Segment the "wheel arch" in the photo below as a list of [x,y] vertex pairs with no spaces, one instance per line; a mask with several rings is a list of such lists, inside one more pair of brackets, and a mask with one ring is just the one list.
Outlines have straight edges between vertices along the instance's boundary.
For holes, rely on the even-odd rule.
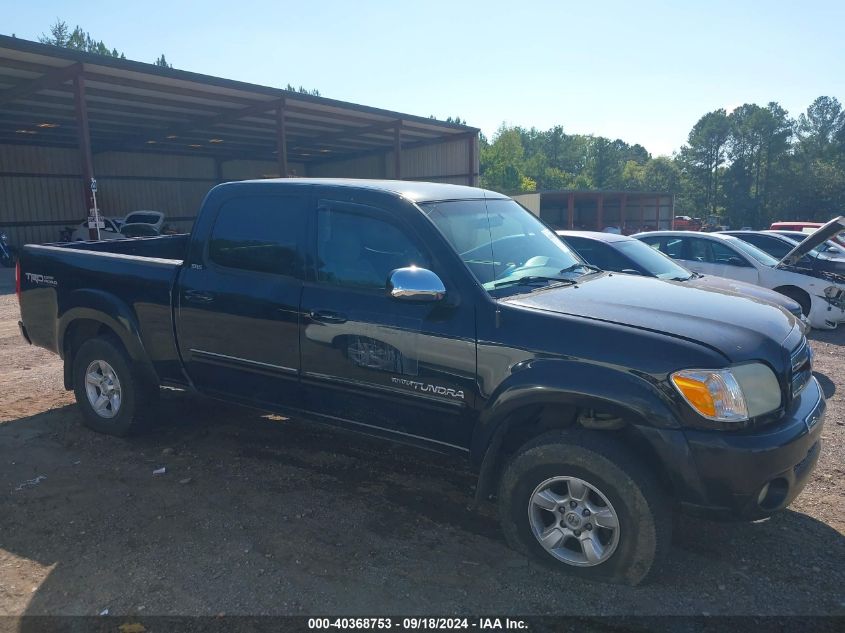
[[66,390],[72,388],[72,373],[74,354],[87,339],[100,337],[111,337],[117,341],[129,358],[139,369],[144,378],[157,384],[159,380],[143,344],[137,319],[127,305],[119,299],[110,294],[94,290],[82,290],[71,293],[68,304],[60,315],[57,324],[57,334],[58,350],[64,361],[64,382]]
[[812,308],[812,298],[809,292],[798,286],[791,284],[786,284],[773,288],[773,290],[798,302],[804,311],[804,316],[808,316],[810,311]]
[[538,436],[555,429],[574,429],[613,434],[641,455],[660,480],[671,486],[671,479],[652,443],[654,430],[679,428],[677,417],[654,384],[648,382],[645,377],[616,369],[568,362],[565,370],[559,363],[549,362],[511,376],[511,380],[494,394],[481,414],[472,442],[470,453],[471,466],[478,471],[475,503],[485,500],[496,487],[500,476],[510,457],[523,445]]

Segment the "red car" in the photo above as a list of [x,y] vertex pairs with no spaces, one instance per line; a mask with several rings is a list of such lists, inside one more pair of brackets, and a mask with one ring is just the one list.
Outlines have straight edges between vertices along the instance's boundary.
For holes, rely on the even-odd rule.
[[[807,233],[813,232],[804,229],[810,229],[814,230],[824,225],[822,224],[824,223],[804,221],[780,221],[771,223],[770,230],[780,230],[799,231]],[[829,239],[844,247],[845,247],[845,237],[844,232],[835,235]]]
[[674,221],[674,230],[678,230],[701,231],[702,227],[702,223],[699,219],[688,216],[682,216],[675,216]]

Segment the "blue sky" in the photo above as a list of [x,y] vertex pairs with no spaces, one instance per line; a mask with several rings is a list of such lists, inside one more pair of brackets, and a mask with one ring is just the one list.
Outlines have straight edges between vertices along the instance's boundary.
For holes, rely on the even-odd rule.
[[682,146],[694,122],[708,110],[776,100],[795,117],[818,95],[832,95],[845,102],[845,3],[830,1],[793,2],[725,0],[654,2],[648,0],[589,2],[409,1],[224,2],[220,0],[128,3],[93,0],[24,2],[0,0],[1,32],[35,40],[57,17],[83,28],[133,59],[152,62],[161,52],[178,68],[273,86],[292,84],[318,88],[324,96],[421,115],[460,116],[490,136],[502,122],[545,128],[561,123],[567,132],[599,134],[642,144],[654,154],[668,154]]

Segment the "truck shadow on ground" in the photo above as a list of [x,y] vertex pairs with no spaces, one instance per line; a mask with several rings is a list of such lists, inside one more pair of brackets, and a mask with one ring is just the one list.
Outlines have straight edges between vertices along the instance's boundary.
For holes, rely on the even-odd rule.
[[827,376],[818,372],[813,372],[813,374],[818,381],[824,395],[825,399],[831,399],[836,392],[836,384]]
[[[841,612],[845,537],[809,515],[788,511],[760,524],[723,524],[679,518],[668,562],[654,584],[637,589],[578,582],[530,563],[504,545],[493,508],[467,511],[474,481],[460,460],[180,394],[165,395],[158,422],[147,434],[126,440],[98,435],[82,427],[76,407],[68,406],[0,425],[0,493],[5,498],[0,519],[0,552],[10,563],[3,566],[8,601],[17,594],[26,614],[152,614],[454,613],[459,612],[617,614],[786,613]],[[808,590],[798,601],[784,601],[782,597]]]

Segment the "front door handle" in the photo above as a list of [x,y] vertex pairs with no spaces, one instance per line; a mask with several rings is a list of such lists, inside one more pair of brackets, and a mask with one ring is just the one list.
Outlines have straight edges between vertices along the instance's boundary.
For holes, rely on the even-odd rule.
[[184,293],[184,297],[187,302],[201,304],[208,304],[214,300],[214,295],[206,292],[193,290],[189,290]]
[[311,310],[308,315],[312,321],[318,322],[336,324],[341,324],[346,322],[347,318],[343,315],[337,312],[321,310]]

